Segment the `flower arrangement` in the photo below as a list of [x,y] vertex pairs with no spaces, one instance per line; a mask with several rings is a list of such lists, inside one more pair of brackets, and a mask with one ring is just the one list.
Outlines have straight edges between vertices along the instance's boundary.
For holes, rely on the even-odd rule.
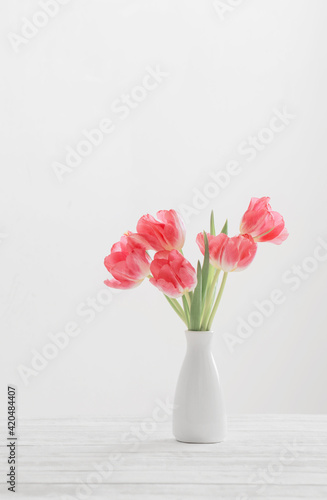
[[[103,282],[109,287],[121,289],[129,289],[140,285],[146,278],[163,293],[171,306],[189,329],[193,331],[209,331],[218,308],[224,289],[228,273],[246,269],[252,262],[256,254],[258,242],[269,242],[280,245],[288,236],[283,218],[278,212],[272,211],[269,197],[251,199],[249,206],[242,218],[240,226],[240,235],[228,237],[228,225],[227,220],[220,233],[216,235],[214,216],[212,211],[210,222],[210,233],[203,231],[197,235],[196,241],[203,256],[202,266],[198,260],[197,271],[184,256],[182,250],[185,240],[185,226],[182,219],[175,210],[162,210],[157,213],[157,219],[150,215],[144,215],[139,219],[135,234],[129,231],[122,236],[120,240],[112,246],[110,254],[105,258],[104,263],[112,278]],[[155,251],[153,258],[150,257],[149,250]],[[223,277],[219,280],[221,272]]]

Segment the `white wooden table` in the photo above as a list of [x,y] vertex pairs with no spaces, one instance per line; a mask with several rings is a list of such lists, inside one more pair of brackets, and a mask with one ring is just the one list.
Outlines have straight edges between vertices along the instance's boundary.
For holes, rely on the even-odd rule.
[[327,416],[289,415],[245,415],[229,417],[229,433],[227,441],[220,444],[206,445],[177,443],[172,437],[170,420],[159,423],[149,419],[118,418],[91,420],[34,420],[20,421],[18,431],[18,477],[16,493],[7,492],[6,475],[8,471],[5,427],[1,428],[1,472],[0,497],[4,499],[95,499],[112,500],[123,499],[213,499],[218,500],[228,499],[247,500],[254,498],[273,500],[278,499],[327,499]]

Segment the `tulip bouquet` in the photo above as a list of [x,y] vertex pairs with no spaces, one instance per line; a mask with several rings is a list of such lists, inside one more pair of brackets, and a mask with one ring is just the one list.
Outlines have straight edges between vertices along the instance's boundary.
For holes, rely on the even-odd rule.
[[[269,204],[270,197],[252,198],[248,208],[242,218],[240,226],[240,235],[228,237],[228,225],[226,221],[220,233],[216,234],[213,211],[210,216],[210,233],[204,232],[197,235],[196,241],[204,257],[202,264],[198,260],[197,271],[184,256],[182,250],[185,240],[185,224],[175,210],[162,210],[157,213],[157,219],[150,215],[143,215],[137,223],[137,229],[135,233],[129,231],[122,236],[120,240],[112,246],[110,254],[105,258],[104,263],[112,278],[103,282],[109,287],[121,289],[129,289],[140,285],[145,278],[149,278],[150,283],[159,289],[165,296],[170,305],[191,331],[206,331],[210,330],[222,296],[228,273],[243,270],[251,264],[257,251],[257,243],[269,241],[276,244],[282,243],[288,236],[283,218],[279,213],[272,210]],[[155,252],[151,259],[149,249]]]

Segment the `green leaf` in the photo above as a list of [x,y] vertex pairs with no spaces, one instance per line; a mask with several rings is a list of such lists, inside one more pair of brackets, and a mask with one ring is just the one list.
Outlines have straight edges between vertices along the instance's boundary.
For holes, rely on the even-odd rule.
[[227,235],[228,233],[228,221],[226,218],[226,221],[221,231],[221,233],[223,233]]
[[190,329],[196,331],[200,329],[201,320],[202,306],[202,271],[200,262],[198,260],[197,271],[197,285],[194,291],[191,307],[190,316]]
[[206,290],[208,282],[209,270],[209,248],[208,239],[207,235],[205,231],[203,231],[205,248],[205,252],[204,257],[202,269],[202,297],[203,301],[204,301],[206,294]]
[[210,234],[214,236],[216,235],[215,229],[214,214],[213,210],[211,211],[210,222]]

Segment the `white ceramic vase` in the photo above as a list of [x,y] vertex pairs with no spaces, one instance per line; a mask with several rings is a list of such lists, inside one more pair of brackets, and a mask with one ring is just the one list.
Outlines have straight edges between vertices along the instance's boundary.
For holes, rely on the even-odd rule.
[[226,436],[226,411],[218,373],[212,351],[213,331],[186,331],[187,349],[186,354],[177,383],[174,403],[173,418],[173,434],[178,441],[193,443],[215,443],[223,441]]

